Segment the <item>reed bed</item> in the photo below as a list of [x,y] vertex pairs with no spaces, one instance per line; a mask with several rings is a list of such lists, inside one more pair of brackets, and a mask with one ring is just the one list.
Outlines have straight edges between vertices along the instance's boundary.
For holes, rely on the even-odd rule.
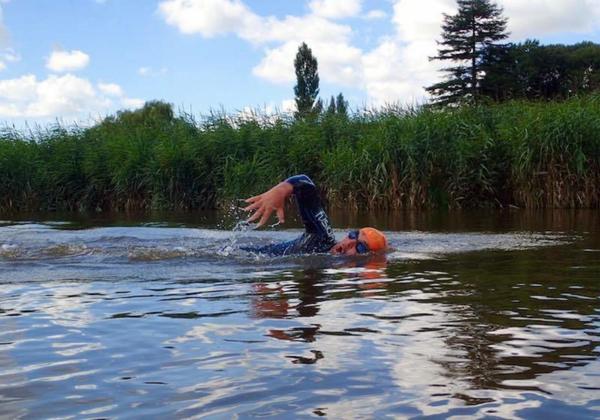
[[140,110],[120,112],[89,128],[50,126],[27,131],[6,128],[0,132],[0,211],[71,210],[86,211],[213,208],[224,205],[231,200],[261,192],[288,176],[305,172],[317,182],[331,207],[403,208],[523,207],[528,208],[598,208],[600,203],[600,95],[593,95],[560,102],[510,102],[452,109],[404,108],[390,107],[373,112],[362,111],[349,115],[323,115],[314,120],[296,121],[284,114],[231,116],[220,112],[197,118],[187,113],[175,114],[169,104],[151,101]]

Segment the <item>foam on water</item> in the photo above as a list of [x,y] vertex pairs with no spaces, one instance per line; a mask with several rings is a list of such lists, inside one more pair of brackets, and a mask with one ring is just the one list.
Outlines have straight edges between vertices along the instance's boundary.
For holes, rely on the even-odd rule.
[[[81,257],[82,261],[88,256],[107,259],[121,258],[131,261],[154,261],[181,258],[193,258],[205,261],[228,259],[243,261],[249,259],[249,253],[241,251],[239,247],[260,245],[289,240],[301,234],[300,230],[295,229],[282,231],[265,230],[259,231],[246,223],[239,223],[233,231],[210,229],[150,227],[105,227],[80,230],[56,229],[63,225],[55,222],[51,224],[17,224],[0,227],[0,259],[19,259],[36,260]],[[486,250],[498,250],[505,251],[529,249],[562,244],[571,239],[567,235],[518,233],[497,234],[493,233],[430,233],[413,232],[386,232],[392,249],[387,256],[389,260],[417,260],[441,258],[445,255]],[[336,231],[336,236],[342,239],[346,231]],[[269,259],[264,256],[253,255],[251,259]]]

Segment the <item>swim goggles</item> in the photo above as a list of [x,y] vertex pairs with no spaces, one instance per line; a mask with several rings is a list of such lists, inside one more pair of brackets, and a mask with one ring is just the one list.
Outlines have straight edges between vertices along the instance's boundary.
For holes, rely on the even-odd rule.
[[356,244],[356,249],[357,253],[361,254],[368,253],[369,249],[368,245],[364,242],[358,240],[359,236],[359,230],[353,230],[348,233],[348,238],[357,241]]

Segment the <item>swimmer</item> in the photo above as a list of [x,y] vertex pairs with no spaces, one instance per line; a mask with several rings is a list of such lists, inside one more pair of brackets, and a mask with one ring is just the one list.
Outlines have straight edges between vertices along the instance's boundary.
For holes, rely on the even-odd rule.
[[294,195],[305,229],[304,233],[299,237],[290,241],[253,248],[242,248],[248,251],[273,255],[290,255],[320,253],[327,253],[349,255],[364,254],[385,251],[388,247],[387,239],[383,233],[375,228],[369,227],[351,231],[340,241],[336,240],[327,215],[323,208],[316,186],[307,175],[297,175],[289,178],[262,194],[246,199],[247,206],[243,209],[252,213],[247,222],[258,221],[257,228],[263,226],[275,211],[280,224],[285,222],[284,206],[287,198]]

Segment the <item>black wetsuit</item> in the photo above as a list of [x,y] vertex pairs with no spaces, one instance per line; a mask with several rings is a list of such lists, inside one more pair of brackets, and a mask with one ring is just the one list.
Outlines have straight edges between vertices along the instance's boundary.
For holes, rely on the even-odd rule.
[[306,231],[299,237],[293,240],[254,248],[241,248],[248,251],[278,256],[285,255],[320,253],[328,252],[335,245],[336,240],[329,222],[328,216],[324,210],[316,187],[312,180],[307,175],[297,175],[287,179],[286,182],[290,183],[293,187],[293,192]]

